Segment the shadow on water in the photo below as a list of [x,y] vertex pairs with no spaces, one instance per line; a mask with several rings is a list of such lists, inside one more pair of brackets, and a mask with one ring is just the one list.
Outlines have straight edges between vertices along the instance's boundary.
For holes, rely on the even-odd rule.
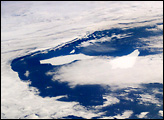
[[[140,47],[147,46],[148,43],[138,38],[149,38],[147,37],[162,35],[163,31],[154,32],[145,30],[148,29],[154,28],[157,26],[146,26],[142,27],[138,27],[123,30],[119,28],[112,29],[100,31],[96,31],[93,33],[88,35],[86,38],[76,39],[71,42],[65,44],[54,48],[50,50],[38,51],[34,53],[14,59],[11,64],[12,70],[18,73],[19,77],[22,81],[30,81],[29,85],[38,89],[39,91],[38,95],[42,97],[54,97],[63,95],[67,96],[57,100],[61,101],[65,101],[70,102],[75,101],[79,103],[84,106],[88,106],[103,105],[105,99],[103,99],[103,95],[112,91],[106,89],[100,85],[78,85],[73,88],[70,87],[67,82],[60,82],[60,80],[52,80],[53,75],[47,75],[46,72],[53,70],[54,72],[64,65],[59,65],[57,66],[49,64],[41,64],[40,61],[46,59],[63,55],[70,55],[71,50],[75,49],[75,54],[83,53],[84,54],[94,56],[102,55],[115,56],[119,56],[126,55],[130,53],[134,50],[138,48],[140,52],[140,56],[142,56],[161,53],[161,49],[155,49],[152,53],[152,50],[146,49],[140,49]],[[143,105],[138,104],[137,98],[135,93],[130,92],[128,97],[133,97],[134,101],[128,101],[124,99],[119,98],[121,102],[108,107],[103,108],[102,111],[106,111],[106,115],[115,115],[121,111],[129,109],[133,110],[136,114],[142,111],[137,110],[146,110],[150,111],[151,108],[147,107],[146,109]],[[106,37],[111,37],[113,33],[116,35],[121,34],[125,34],[132,33],[132,35],[128,37],[119,39],[117,37],[113,37],[110,41],[100,42],[96,42],[96,44],[90,45],[86,47],[77,47],[83,42],[101,38]],[[115,48],[115,51],[106,51],[102,48]],[[124,91],[115,91],[116,94]],[[77,118],[74,116],[67,116],[73,118]],[[27,70],[29,74],[26,75]],[[160,95],[157,96],[161,99]],[[135,118],[135,116],[132,117]],[[138,91],[141,92],[143,91]]]

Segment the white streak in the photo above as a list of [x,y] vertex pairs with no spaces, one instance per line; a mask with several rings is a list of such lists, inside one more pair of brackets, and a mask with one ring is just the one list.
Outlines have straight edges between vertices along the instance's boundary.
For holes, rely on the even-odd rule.
[[133,112],[134,111],[129,110],[125,110],[127,111],[124,111],[122,115],[113,116],[115,117],[113,118],[122,119],[129,118]]
[[69,55],[56,57],[49,59],[39,61],[43,64],[44,63],[49,63],[53,65],[59,65],[69,63],[75,60],[83,60],[93,58],[92,56],[88,56],[83,54],[77,54],[73,55]]
[[149,112],[142,112],[136,117],[141,118],[145,118],[146,116]]
[[74,48],[70,53],[74,53],[75,52]]

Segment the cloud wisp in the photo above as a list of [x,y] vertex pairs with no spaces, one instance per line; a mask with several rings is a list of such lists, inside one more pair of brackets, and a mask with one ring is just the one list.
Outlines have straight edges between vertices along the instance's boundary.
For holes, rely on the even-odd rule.
[[[146,116],[153,118],[150,108],[156,110],[155,114],[162,116],[163,111],[162,107],[140,105],[130,100],[136,100],[129,97],[133,95],[130,90],[127,94],[126,102],[133,106],[137,105],[144,110],[134,108],[129,110],[125,103],[118,94],[111,95],[111,94],[104,95],[104,92],[101,92],[102,87],[91,85],[94,84],[105,85],[107,90],[112,86],[116,86],[121,89],[127,86],[132,86],[144,83],[157,82],[162,84],[162,54],[156,54],[159,46],[159,51],[163,52],[161,39],[162,41],[164,35],[144,38],[142,35],[150,35],[154,33],[158,33],[163,30],[163,1],[90,1],[86,2],[80,1],[24,1],[2,1],[1,4],[1,52],[2,57],[1,62],[1,119],[22,119],[27,118],[32,119],[36,118],[45,119],[70,118],[83,118],[87,119],[96,118],[129,118],[138,114],[140,118],[146,114],[141,112],[149,112]],[[119,50],[112,46],[108,47],[105,42],[125,38],[132,41],[139,38],[146,41],[150,45],[148,50],[144,47],[135,48],[125,52],[124,56],[116,58],[105,56],[108,52],[113,52]],[[88,35],[95,40],[79,44],[75,47],[69,46],[71,49],[64,50],[63,54],[57,54],[66,56],[59,56],[51,60],[43,55],[47,56],[59,45],[69,45],[68,42],[77,38],[82,38],[87,39]],[[160,94],[151,96],[150,92],[148,94],[143,93],[141,101],[145,104]],[[127,53],[129,54],[137,48],[142,56],[135,54],[130,62],[125,58],[128,58]],[[97,34],[102,33],[109,28],[109,36],[100,39],[98,34],[94,39],[93,33]],[[86,103],[93,103],[94,109],[86,108],[82,99],[87,96]],[[13,72],[11,64],[14,60],[19,60],[15,62],[18,66],[14,67],[19,71]],[[129,32],[121,34],[118,32],[132,28],[134,32]],[[141,35],[145,29],[141,26],[149,26],[146,30],[147,32]],[[57,65],[58,71],[53,71],[53,67]],[[80,47],[86,47],[79,54]],[[98,56],[90,56],[94,51]],[[63,86],[65,82],[70,84],[67,87]],[[123,65],[120,61],[125,61],[127,66]],[[70,92],[68,90],[72,90],[73,94],[65,94]],[[38,63],[36,64],[32,64],[30,67],[28,63]],[[113,114],[109,109],[115,110]],[[54,92],[57,86],[59,90]],[[61,88],[69,88],[65,91]],[[116,107],[123,111],[117,111]],[[135,37],[132,35],[136,31]],[[156,92],[159,93],[158,86]],[[71,62],[77,59],[79,59],[75,62]],[[159,103],[160,100],[154,101]],[[143,53],[142,49],[146,49]],[[110,35],[111,31],[114,34]],[[103,51],[105,53],[102,57]],[[46,63],[53,63],[51,65]],[[151,55],[147,55],[151,52]],[[89,85],[90,89],[87,89]],[[79,93],[82,95],[79,97]]]
[[148,57],[140,57],[142,56],[137,57],[139,52],[137,50],[132,53],[128,55],[113,59],[105,59],[97,58],[78,61],[69,65],[61,67],[54,76],[53,80],[59,80],[62,82],[68,82],[70,86],[82,85],[89,84],[98,84],[109,85],[113,86],[117,85],[120,87],[131,85],[135,85],[145,83],[155,82],[159,82],[162,83],[162,71],[163,67],[161,66],[162,62],[160,58],[158,59],[152,56]]

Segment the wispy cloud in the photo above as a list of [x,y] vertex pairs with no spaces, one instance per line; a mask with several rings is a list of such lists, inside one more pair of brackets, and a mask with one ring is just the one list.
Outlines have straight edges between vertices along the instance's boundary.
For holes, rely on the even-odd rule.
[[[133,65],[128,68],[124,68],[122,64],[121,65],[117,65],[117,68],[113,69],[112,65],[116,66],[115,63],[111,64],[111,61],[116,61],[113,59],[104,59],[99,58],[84,60],[78,61],[69,65],[63,67],[57,71],[58,74],[54,76],[54,80],[58,80],[58,79],[62,82],[67,81],[65,82],[69,82],[69,85],[73,87],[74,86],[78,85],[93,84],[117,85],[120,87],[124,87],[128,85],[135,85],[145,83],[154,82],[158,82],[162,83],[162,68],[163,70],[162,63],[162,58],[156,57],[155,56],[143,57],[139,57],[135,58],[136,60]],[[130,64],[128,58],[127,60],[123,59],[124,63],[126,64]],[[123,57],[117,58],[116,59],[120,60],[120,63],[122,58],[124,58],[124,55]]]
[[[50,97],[43,98],[37,95],[38,91],[36,88],[28,87],[29,82],[22,82],[18,77],[17,73],[13,72],[10,67],[11,60],[17,57],[36,51],[51,48],[63,43],[67,42],[75,38],[83,37],[88,32],[92,32],[98,30],[115,27],[132,27],[141,26],[147,24],[151,25],[163,21],[163,2],[157,1],[130,1],[96,1],[92,2],[70,1],[69,2],[63,1],[20,1],[1,1],[1,48],[2,52],[1,65],[1,118],[13,119],[24,118],[62,118],[69,115],[79,116],[89,119],[96,116],[100,116],[100,115],[91,110],[89,110],[82,106],[77,102],[65,102],[57,101],[57,98],[48,98]],[[115,84],[119,86],[125,84],[131,83],[160,82],[162,81],[162,57],[151,56],[149,57],[138,57],[133,67],[125,69],[112,69],[109,59],[96,58],[92,59],[82,60],[62,68],[58,71],[59,75],[54,77],[54,81],[57,78],[70,83],[71,86],[89,84],[97,84],[113,85]],[[119,114],[114,118],[128,118],[134,111],[125,111],[121,114]],[[119,99],[106,97],[107,101],[106,104],[115,104],[109,101],[113,99],[119,102]],[[29,75],[28,71],[26,71],[25,76]],[[163,109],[158,113],[162,114]],[[162,29],[159,25],[157,29]],[[148,29],[152,31],[155,29]]]

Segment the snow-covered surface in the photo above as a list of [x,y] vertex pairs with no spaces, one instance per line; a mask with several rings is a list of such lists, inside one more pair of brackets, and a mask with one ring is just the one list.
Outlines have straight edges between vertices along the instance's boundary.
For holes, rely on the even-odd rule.
[[[45,1],[1,1],[1,118],[15,119],[22,118],[61,118],[70,115],[81,116],[88,119],[100,115],[91,110],[87,110],[76,102],[66,102],[56,101],[56,98],[51,98],[47,97],[45,98],[35,95],[37,93],[37,89],[28,87],[28,83],[20,81],[16,72],[13,72],[10,67],[10,64],[13,59],[17,57],[22,56],[35,51],[50,48],[77,38],[83,37],[86,33],[90,33],[97,30],[115,27],[123,27],[117,23],[123,23],[136,22],[133,26],[140,26],[148,24],[153,24],[162,21],[163,13],[163,2],[161,1],[121,1],[95,1],[93,2],[89,1],[85,2],[79,1],[53,1],[55,2]],[[81,84],[96,83],[104,84],[103,81],[98,81],[98,78],[104,76],[104,80],[109,75],[105,73],[110,73],[111,77],[116,81],[103,80],[108,84],[117,83],[121,77],[125,80],[119,83],[129,83],[154,82],[164,83],[162,81],[163,70],[162,67],[162,55],[155,57],[142,57],[136,61],[133,68],[115,70],[111,68],[109,62],[102,59],[90,59],[80,61],[70,66],[62,68],[59,72],[62,72],[61,76],[56,76],[64,81],[69,81],[71,85]],[[126,111],[121,115],[114,116],[116,118],[127,118],[134,112],[130,111]],[[91,76],[88,81],[82,81],[83,76],[88,77],[87,75]],[[151,20],[153,21],[143,23],[137,23],[137,22]],[[145,76],[136,80],[134,76]],[[77,74],[75,78],[72,78],[76,69]],[[93,76],[92,75],[98,72],[102,72],[97,76]],[[162,30],[162,25],[157,28]],[[162,110],[158,112],[163,115]],[[133,78],[127,80],[127,77]],[[77,71],[77,67],[81,67]],[[151,81],[147,78],[152,78]],[[28,70],[26,74],[28,77]],[[131,25],[127,26],[131,28]],[[119,74],[123,72],[125,74]]]

